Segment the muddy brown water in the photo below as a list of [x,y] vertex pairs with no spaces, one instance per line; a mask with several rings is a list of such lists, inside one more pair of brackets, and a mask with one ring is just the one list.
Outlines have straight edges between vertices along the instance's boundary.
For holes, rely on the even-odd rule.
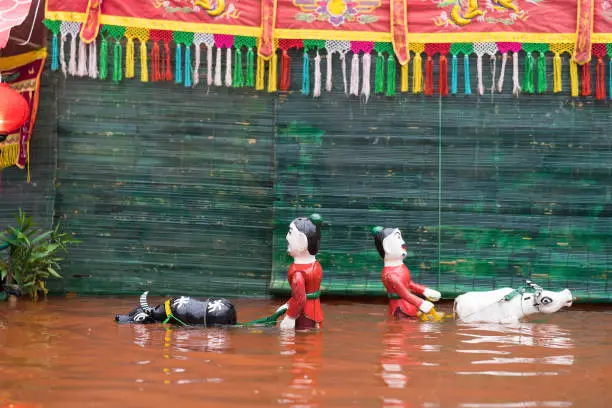
[[[232,328],[228,329],[174,328],[168,330],[160,325],[117,325],[113,319],[115,314],[129,311],[138,302],[136,298],[52,298],[37,304],[21,300],[13,307],[0,302],[0,407],[46,408],[99,407],[357,407],[612,407],[612,308],[576,306],[554,315],[536,317],[518,326],[459,324],[453,321],[438,323],[387,322],[385,304],[347,301],[324,302],[325,326],[319,332],[286,334],[275,328]],[[241,322],[271,314],[282,301],[233,299]],[[441,310],[450,312],[453,304],[442,304]]]

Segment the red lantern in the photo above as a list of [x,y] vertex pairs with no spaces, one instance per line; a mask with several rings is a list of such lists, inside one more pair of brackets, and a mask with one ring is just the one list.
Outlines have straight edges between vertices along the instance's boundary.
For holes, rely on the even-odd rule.
[[25,124],[29,116],[29,106],[27,101],[21,94],[14,90],[6,83],[0,83],[0,135],[6,135],[10,132],[16,131]]

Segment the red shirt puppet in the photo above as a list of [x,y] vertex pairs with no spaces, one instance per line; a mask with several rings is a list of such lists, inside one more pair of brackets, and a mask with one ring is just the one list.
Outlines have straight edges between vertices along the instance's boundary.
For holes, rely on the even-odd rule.
[[286,303],[287,308],[286,315],[279,325],[282,330],[307,329],[320,327],[323,320],[323,314],[320,303],[319,294],[322,278],[322,268],[315,256],[318,252],[320,243],[322,218],[317,214],[312,214],[309,218],[304,217],[296,218],[290,225],[286,236],[287,244],[287,251],[294,261],[291,265],[288,272],[288,280],[292,290],[292,298]]
[[400,299],[391,298],[389,302],[389,316],[393,317],[398,309],[405,314],[411,317],[417,317],[419,308],[425,300],[413,294],[423,295],[426,287],[418,284],[412,281],[409,269],[404,264],[396,266],[384,266],[382,273],[382,281],[389,295],[397,295]]
[[[390,298],[389,305],[389,315],[393,318],[417,318],[420,312],[427,314],[432,310],[433,304],[429,300],[438,301],[442,295],[437,291],[418,284],[412,281],[409,269],[402,263],[407,254],[404,240],[399,229],[391,228],[375,227],[372,232],[377,250],[384,261],[384,266],[382,274],[382,282],[386,289]],[[415,295],[420,295],[430,300],[423,299]]]
[[[308,264],[299,264],[293,263],[290,267],[288,273],[288,280],[292,290],[292,296],[288,303],[287,315],[296,320],[296,329],[316,327],[321,325],[323,321],[323,312],[321,307],[320,300],[317,294],[319,292],[322,279],[322,268],[318,261]],[[307,299],[307,295],[316,296],[314,299]]]

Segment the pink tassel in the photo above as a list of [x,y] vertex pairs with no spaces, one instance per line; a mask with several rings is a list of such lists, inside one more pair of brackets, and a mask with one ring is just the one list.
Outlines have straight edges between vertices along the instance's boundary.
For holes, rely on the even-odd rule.
[[502,60],[502,67],[501,65],[500,75],[497,86],[499,92],[501,93],[503,88],[503,84],[505,73],[505,69],[508,57],[507,53],[503,53]]
[[208,86],[212,86],[213,84],[213,71],[212,67],[213,61],[213,49],[211,45],[207,45],[207,82]]
[[490,91],[492,94],[495,92],[495,86],[496,66],[496,59],[495,55],[492,55],[490,58],[491,69],[492,73],[492,82],[491,86]]
[[232,69],[232,56],[231,49],[232,48],[228,47],[226,53],[226,63],[225,82],[225,86],[228,87],[232,87],[233,72]]
[[79,41],[78,57],[78,61],[77,72],[78,76],[83,77],[87,76],[88,71],[87,70],[87,46],[83,41]]
[[340,56],[342,69],[343,77],[343,81],[344,91],[345,95],[348,95],[348,87],[346,71],[347,70],[346,61],[346,53],[341,53]]
[[326,88],[327,92],[331,92],[332,90],[332,60],[333,54],[329,52],[328,52],[326,57],[327,61],[326,60],[327,65],[326,74]]
[[367,103],[369,99],[370,95],[370,84],[371,62],[371,54],[365,52],[362,58],[363,71],[362,80],[362,88],[361,93],[365,98],[365,103]]
[[222,54],[222,49],[217,47],[216,58],[215,72],[214,79],[214,83],[217,87],[222,85],[221,75],[222,65],[222,57],[221,52]]
[[319,97],[321,94],[322,79],[321,76],[321,57],[318,50],[317,49],[316,56],[314,59],[315,67],[314,74],[315,78],[313,90],[313,97]]
[[71,33],[70,55],[68,71],[70,75],[76,76],[77,74],[77,54],[76,35]]
[[94,41],[88,45],[89,57],[89,69],[88,71],[89,77],[94,79],[98,78],[97,50],[97,46],[96,41]]
[[194,66],[193,81],[193,86],[197,86],[199,82],[199,70],[201,63],[201,50],[200,43],[196,43],[195,46]]
[[518,97],[521,91],[521,89],[519,81],[519,69],[518,52],[513,52],[513,95],[517,96]]
[[60,46],[60,64],[62,72],[65,78],[67,75],[67,69],[65,59],[65,47],[66,35],[62,35]]
[[351,65],[350,91],[350,95],[359,96],[359,58],[358,54],[353,54]]
[[479,95],[483,95],[484,93],[484,88],[482,75],[482,56],[478,54],[477,58],[477,62],[478,82],[478,91]]

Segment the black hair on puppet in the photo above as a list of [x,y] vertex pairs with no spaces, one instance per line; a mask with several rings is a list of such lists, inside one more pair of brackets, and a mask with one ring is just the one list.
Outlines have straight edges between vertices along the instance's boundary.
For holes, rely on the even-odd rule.
[[382,259],[386,258],[385,257],[385,252],[383,246],[383,240],[393,232],[396,228],[385,228],[381,226],[377,226],[372,228],[371,233],[374,238],[375,245]]
[[319,250],[321,234],[321,226],[323,219],[319,214],[315,213],[307,217],[301,217],[297,218],[293,221],[298,231],[304,233],[307,238],[308,242],[308,250],[310,255],[316,255]]

